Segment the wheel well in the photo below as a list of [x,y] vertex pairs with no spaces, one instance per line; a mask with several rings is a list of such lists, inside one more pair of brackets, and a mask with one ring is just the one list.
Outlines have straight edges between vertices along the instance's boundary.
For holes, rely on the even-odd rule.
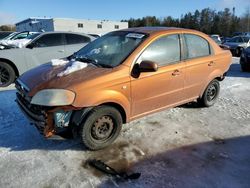
[[220,77],[216,77],[215,79],[219,81],[220,81],[224,80],[225,76],[224,75]]
[[3,62],[7,63],[8,64],[14,69],[16,77],[19,77],[19,72],[17,68],[14,63],[7,59],[0,58],[0,61]]
[[115,108],[120,112],[122,117],[123,123],[126,123],[126,117],[127,119],[126,114],[126,113],[124,109],[121,105],[120,105],[116,103],[111,102],[107,103],[100,104],[102,105],[106,105],[111,106]]

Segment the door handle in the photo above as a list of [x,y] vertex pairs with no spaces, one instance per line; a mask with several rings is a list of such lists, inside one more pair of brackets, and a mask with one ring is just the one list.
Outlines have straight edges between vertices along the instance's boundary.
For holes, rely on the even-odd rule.
[[208,66],[212,66],[216,63],[214,61],[210,61],[208,64]]
[[172,76],[176,76],[180,75],[181,72],[178,70],[174,70],[174,73],[173,71]]
[[64,52],[64,50],[58,50],[58,52]]

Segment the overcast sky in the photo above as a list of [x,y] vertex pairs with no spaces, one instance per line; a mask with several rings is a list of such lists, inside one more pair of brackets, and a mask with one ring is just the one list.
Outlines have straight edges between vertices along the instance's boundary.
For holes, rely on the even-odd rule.
[[189,12],[193,12],[197,9],[200,10],[208,7],[217,11],[222,10],[225,8],[236,8],[236,15],[240,16],[246,11],[247,7],[250,7],[250,0],[125,0],[121,1],[117,0],[93,0],[95,1],[87,0],[41,0],[37,1],[35,0],[0,0],[0,25],[5,24],[13,24],[29,17],[49,17],[72,18],[117,20],[133,18],[139,18],[145,16],[153,16],[160,17],[171,16],[178,19],[183,14]]

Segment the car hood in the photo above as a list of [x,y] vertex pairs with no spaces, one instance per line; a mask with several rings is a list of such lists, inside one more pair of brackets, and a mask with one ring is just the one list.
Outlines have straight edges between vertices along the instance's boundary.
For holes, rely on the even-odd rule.
[[59,89],[69,89],[74,90],[73,87],[86,81],[97,78],[110,72],[114,69],[110,68],[103,68],[97,67],[91,64],[87,64],[87,65],[84,69],[78,70],[67,75],[61,76],[57,76],[59,75],[70,66],[70,62],[65,65],[59,66],[52,66],[52,64],[51,63],[47,63],[30,70],[26,72],[17,79],[21,81],[28,89],[29,91],[29,96],[32,96],[39,91],[43,89],[50,89],[54,88]]

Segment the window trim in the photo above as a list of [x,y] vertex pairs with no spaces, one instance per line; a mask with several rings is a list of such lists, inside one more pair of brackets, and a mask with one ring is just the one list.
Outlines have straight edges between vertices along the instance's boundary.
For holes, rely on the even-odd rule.
[[[212,55],[213,55],[214,51],[211,45],[207,39],[202,36],[196,34],[190,33],[182,33],[183,47],[183,61],[191,60],[201,58],[208,57]],[[209,55],[201,56],[194,57],[192,58],[188,58],[188,47],[185,39],[185,35],[192,35],[197,36],[203,39],[208,43],[209,51]]]
[[[182,50],[183,46],[182,48],[181,35],[181,33],[166,33],[168,34],[164,34],[159,36],[155,38],[151,41],[150,42],[140,53],[136,58],[134,62],[133,61],[133,65],[132,67],[136,66],[135,65],[135,64],[139,64],[142,62],[138,62],[139,59],[146,49],[152,44],[156,41],[160,39],[161,38],[173,35],[177,35],[178,36],[180,51],[180,60],[178,61],[172,62],[165,65],[161,65],[157,64],[159,68],[165,67],[168,66],[175,64],[181,63],[183,61],[182,57],[183,55]],[[156,61],[155,63],[157,63]]]

